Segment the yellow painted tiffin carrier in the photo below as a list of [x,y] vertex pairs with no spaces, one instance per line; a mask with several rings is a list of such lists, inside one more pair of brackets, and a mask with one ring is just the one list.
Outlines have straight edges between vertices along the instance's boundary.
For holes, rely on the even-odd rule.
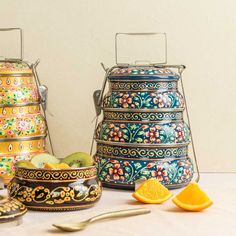
[[3,177],[5,185],[10,181],[14,174],[14,163],[20,160],[28,160],[34,155],[38,153],[46,152],[45,146],[45,140],[47,133],[47,127],[45,118],[41,113],[40,105],[41,101],[40,93],[32,70],[32,66],[21,60],[5,60],[0,62],[0,177]]

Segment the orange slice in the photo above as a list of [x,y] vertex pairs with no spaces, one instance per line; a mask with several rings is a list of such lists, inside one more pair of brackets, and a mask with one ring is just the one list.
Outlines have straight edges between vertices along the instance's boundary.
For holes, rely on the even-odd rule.
[[201,190],[197,183],[193,182],[194,183],[191,183],[183,190],[178,194],[173,199],[172,201],[179,207],[182,209],[189,211],[200,211],[209,207],[213,204],[212,200],[206,195],[206,193]]
[[155,204],[159,204],[164,202],[171,198],[173,194],[164,186],[159,182],[158,181],[157,179],[152,178],[147,180],[143,183],[141,185],[132,195],[135,199],[143,203]]
[[44,168],[47,169],[69,169],[70,167],[70,166],[64,163],[55,164],[49,163],[45,163]]

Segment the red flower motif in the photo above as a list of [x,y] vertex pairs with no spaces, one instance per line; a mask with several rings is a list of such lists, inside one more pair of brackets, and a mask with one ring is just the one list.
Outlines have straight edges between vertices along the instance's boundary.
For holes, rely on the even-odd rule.
[[118,163],[118,161],[116,160],[110,160],[111,163]]
[[10,129],[7,133],[9,134],[7,135],[14,135],[14,132],[11,130]]
[[[110,141],[114,140],[115,141],[119,141],[124,142],[123,133],[121,129],[119,128],[121,127],[118,127],[112,126],[113,127],[113,131],[112,129],[109,134],[110,138],[109,139]],[[123,124],[120,125],[122,128],[123,126],[124,125],[125,128],[125,125]],[[110,128],[111,126],[111,125],[109,126]]]
[[152,178],[153,177],[157,178],[158,181],[164,181],[162,180],[166,178],[164,177],[167,177],[167,171],[160,166],[157,166],[157,171],[153,171],[155,170],[151,171]]
[[26,131],[29,127],[30,125],[28,121],[26,120],[21,119],[19,120],[18,120],[16,125],[17,125],[18,130],[22,131],[22,132]]
[[158,105],[159,108],[163,108],[164,106],[163,95],[162,94],[158,94],[157,96],[153,98],[153,103]]
[[127,166],[129,165],[129,162],[128,161],[124,161],[124,165]]
[[122,104],[123,108],[128,108],[129,106],[134,107],[136,106],[133,104],[132,103],[132,97],[128,94],[123,94],[121,98],[119,98],[119,103]]
[[154,166],[156,164],[153,162],[149,163],[148,163],[146,167],[146,168],[150,168]]
[[147,131],[145,135],[146,135],[146,137],[150,139],[150,142],[154,142],[159,143],[162,141],[159,139],[159,130],[158,132],[159,127],[157,130],[157,127],[152,127],[148,130],[150,131]]
[[144,130],[148,128],[150,126],[146,125],[142,125],[141,128]]
[[121,168],[119,163],[115,163],[117,164],[114,164],[114,168],[109,168],[109,169],[108,171],[110,176],[113,176],[113,179],[116,180],[122,180],[123,182],[124,178],[123,173],[124,175],[124,173],[122,168]]
[[184,140],[185,139],[185,135],[182,127],[183,127],[181,124],[179,125],[175,128],[175,137],[177,138],[176,142],[180,142]]

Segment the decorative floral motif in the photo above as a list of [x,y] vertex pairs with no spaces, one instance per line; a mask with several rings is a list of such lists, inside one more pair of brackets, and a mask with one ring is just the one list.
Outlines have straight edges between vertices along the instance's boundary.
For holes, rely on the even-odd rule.
[[64,170],[29,169],[20,167],[16,168],[16,172],[14,177],[8,185],[8,189],[9,195],[23,203],[29,208],[40,210],[58,211],[59,210],[74,210],[88,207],[98,201],[101,195],[101,184],[97,177],[97,171],[95,166],[85,168]]
[[[190,182],[193,176],[193,166],[189,158],[173,159],[166,159],[162,161],[142,161],[133,159],[125,159],[121,158],[117,159],[109,158],[104,158],[100,156],[96,155],[97,166],[98,170],[99,177],[102,182],[119,186],[120,185],[125,185],[129,186],[133,188],[136,180],[141,179],[147,179],[153,177],[157,178],[160,182],[168,187],[173,187],[177,186],[185,185]],[[117,169],[119,169],[120,174],[121,175],[117,176]]]
[[7,70],[22,69],[29,69],[31,72],[31,69],[30,69],[28,64],[24,62],[20,61],[21,62],[13,62],[4,61],[0,62],[0,71],[2,70],[9,69]]
[[145,79],[147,79],[146,75],[152,78],[161,79],[178,79],[179,77],[178,75],[169,69],[167,68],[160,68],[150,67],[146,68],[142,67],[128,67],[126,68],[118,68],[114,69],[109,77],[110,79],[114,79],[118,77],[118,78],[122,78],[126,79],[126,76],[138,78],[145,76]]
[[124,179],[123,173],[124,174],[123,168],[121,168],[119,163],[116,162],[118,161],[113,161],[114,165],[114,168],[110,168],[108,169],[109,175],[108,174],[106,179],[108,180],[112,177],[115,180],[119,180],[123,181]]
[[23,86],[11,87],[12,88],[0,86],[0,104],[5,105],[19,104],[30,103],[38,103],[39,101],[39,95],[37,89],[35,85],[31,85],[27,86]]
[[0,222],[3,221],[11,220],[24,214],[27,212],[27,208],[20,202],[15,199],[11,198],[2,199],[0,196]]
[[41,207],[37,210],[42,210],[46,208],[49,210],[58,210],[54,208],[66,207],[69,211],[73,207],[78,209],[87,205],[89,207],[90,203],[94,203],[100,198],[101,194],[101,186],[95,180],[93,184],[88,184],[87,181],[82,182],[67,186],[66,182],[64,185],[52,188],[43,185],[31,186],[25,186],[20,180],[15,182],[11,182],[8,186],[9,195],[15,198],[26,205],[28,208]]
[[110,131],[108,135],[109,136],[108,140],[111,141],[113,140],[116,141],[124,142],[124,138],[123,137],[124,135],[122,131],[122,128],[124,128],[124,124],[122,124],[115,126],[115,125],[111,123],[109,126]]
[[190,135],[188,126],[184,123],[181,122],[177,123],[168,123],[160,125],[153,124],[131,123],[119,123],[107,122],[103,122],[98,125],[97,134],[96,138],[99,140],[115,142],[138,143],[167,144],[171,144],[186,143],[190,142]]
[[159,92],[155,93],[151,92],[145,92],[112,92],[105,96],[104,99],[104,104],[103,102],[104,109],[109,108],[124,108],[149,109],[170,108],[184,108],[184,103],[183,98],[179,93],[175,92]]
[[0,138],[10,138],[14,137],[30,136],[34,135],[34,136],[46,134],[46,125],[44,117],[40,114],[34,114],[36,115],[31,114],[33,115],[25,115],[17,116],[13,117],[3,118],[0,117]]
[[14,176],[15,170],[15,164],[17,161],[24,160],[28,160],[30,159],[32,155],[28,154],[21,154],[23,155],[9,156],[0,156],[0,177],[3,177],[5,183],[8,183],[13,176]]

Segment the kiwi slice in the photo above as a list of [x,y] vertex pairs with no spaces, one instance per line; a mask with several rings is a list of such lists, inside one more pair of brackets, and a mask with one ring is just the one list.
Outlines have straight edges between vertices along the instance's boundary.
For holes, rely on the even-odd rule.
[[27,160],[20,160],[22,161],[18,161],[16,164],[16,166],[21,167],[28,168],[32,168],[30,169],[35,168],[37,167],[29,161]]
[[92,166],[94,162],[93,158],[88,154],[83,152],[78,152],[71,154],[63,159],[62,161],[61,159],[61,163],[65,163],[69,165],[69,166],[73,168],[84,167]]
[[38,168],[43,168],[45,163],[58,164],[60,162],[59,159],[54,156],[51,155],[46,153],[42,153],[42,154],[35,155],[31,160],[31,163],[37,167]]

